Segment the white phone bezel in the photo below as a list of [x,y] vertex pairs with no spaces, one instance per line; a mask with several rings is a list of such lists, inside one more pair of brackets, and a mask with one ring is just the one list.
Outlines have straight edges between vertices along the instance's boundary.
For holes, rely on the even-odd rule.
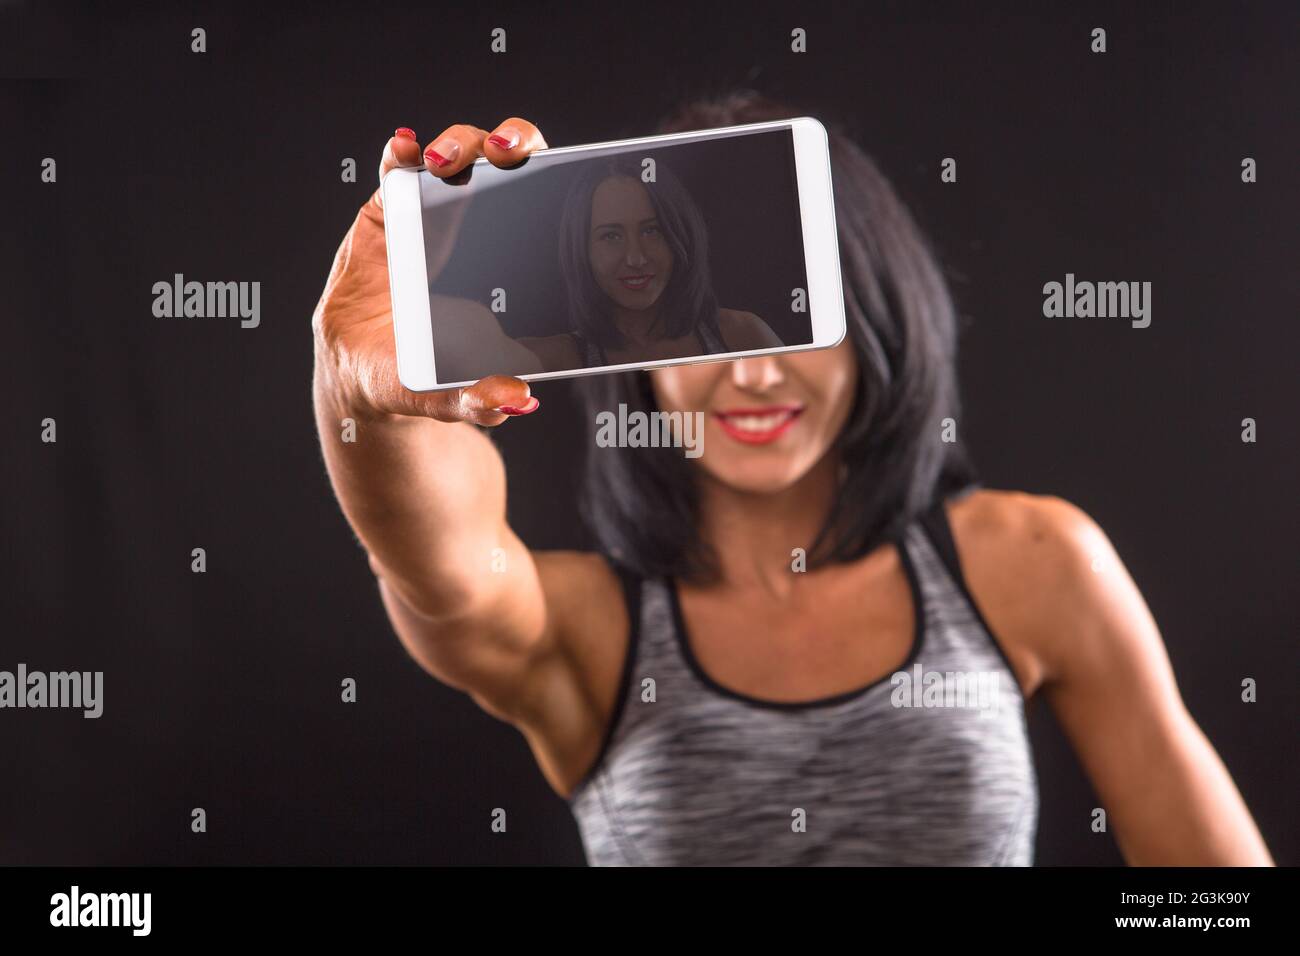
[[[805,344],[567,370],[521,374],[517,378],[532,381],[718,361],[833,347],[844,339],[846,328],[827,135],[824,126],[813,117],[799,118],[540,150],[534,156],[621,146],[653,145],[688,140],[705,140],[729,134],[780,128],[791,128],[804,248],[808,307],[812,322],[812,342]],[[381,181],[395,340],[399,379],[406,388],[418,392],[469,386],[473,381],[439,383],[436,376],[422,221],[423,217],[420,176],[427,174],[423,167],[392,169]],[[482,157],[475,164],[490,162]]]

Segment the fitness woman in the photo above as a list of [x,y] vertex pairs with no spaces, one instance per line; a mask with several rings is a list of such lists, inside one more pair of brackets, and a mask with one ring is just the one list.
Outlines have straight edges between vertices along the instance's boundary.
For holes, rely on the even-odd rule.
[[[910,217],[867,156],[835,130],[830,143],[849,335],[836,349],[591,378],[580,383],[591,416],[604,408],[706,412],[705,455],[688,460],[675,448],[590,449],[581,499],[601,553],[530,552],[507,525],[504,466],[482,430],[539,410],[524,381],[495,375],[459,391],[412,394],[396,378],[380,194],[365,203],[342,243],[314,317],[316,415],[325,457],[341,507],[365,547],[392,625],[408,651],[432,676],[460,690],[524,734],[549,784],[570,803],[592,864],[1031,864],[1039,801],[1024,712],[1027,700],[1044,695],[1081,759],[1127,862],[1142,865],[1272,865],[1270,855],[1229,773],[1182,703],[1158,629],[1136,587],[1098,525],[1064,500],[979,488],[957,443],[941,442],[938,422],[956,408],[954,312],[942,278]],[[546,144],[534,124],[512,117],[492,131],[452,125],[423,148],[408,128],[387,141],[380,170],[423,164],[434,176],[453,176],[480,155],[508,168]],[[794,116],[755,95],[740,94],[687,108],[662,127],[665,133]],[[983,680],[977,706],[953,706],[951,683],[966,676]],[[355,418],[365,440],[341,443],[339,421]],[[543,414],[515,427],[546,427]]]

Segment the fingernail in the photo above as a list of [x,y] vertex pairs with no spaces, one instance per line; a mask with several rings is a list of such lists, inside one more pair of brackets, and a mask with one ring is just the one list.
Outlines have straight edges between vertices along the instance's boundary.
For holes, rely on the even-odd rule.
[[518,145],[521,139],[521,135],[519,131],[512,127],[504,127],[488,137],[488,142],[502,149],[508,150],[513,148]]
[[456,140],[444,139],[426,149],[424,153],[425,158],[436,166],[444,167],[454,162],[459,153],[460,145]]
[[405,127],[400,127],[395,130],[394,135],[396,137],[406,138],[412,140],[416,140],[417,138],[416,134],[412,129]]
[[536,410],[539,406],[539,400],[534,396],[530,396],[526,403],[522,406],[500,406],[496,409],[505,415],[524,415],[529,414]]

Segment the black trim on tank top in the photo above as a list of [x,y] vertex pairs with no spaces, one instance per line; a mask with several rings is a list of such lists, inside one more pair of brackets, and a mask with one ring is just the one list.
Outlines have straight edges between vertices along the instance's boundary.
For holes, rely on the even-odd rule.
[[572,801],[582,792],[602,768],[625,709],[639,641],[641,608],[641,579],[606,555],[605,559],[611,570],[619,580],[628,619],[628,634],[616,697],[596,756],[586,772],[572,789],[567,800]]
[[924,598],[917,574],[903,536],[897,538],[893,540],[907,579],[911,596],[914,616],[913,638],[906,658],[879,678],[861,687],[827,697],[803,701],[777,701],[753,697],[718,683],[704,669],[692,651],[676,583],[671,577],[664,580],[670,599],[674,633],[679,650],[691,671],[706,687],[724,696],[752,706],[776,710],[795,711],[819,708],[845,703],[863,695],[888,681],[897,673],[905,670],[918,658],[925,643],[926,621]]
[[[920,518],[919,522],[929,541],[935,549],[959,593],[986,634],[1007,668],[1024,704],[1031,700],[1025,694],[1016,671],[995,632],[989,625],[968,587],[960,562],[946,509],[946,500],[941,498]],[[955,501],[981,487],[977,485],[965,489],[951,497]]]

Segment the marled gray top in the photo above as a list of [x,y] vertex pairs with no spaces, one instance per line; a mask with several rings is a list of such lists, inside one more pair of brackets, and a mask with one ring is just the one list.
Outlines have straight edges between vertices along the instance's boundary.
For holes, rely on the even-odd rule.
[[[1039,796],[1019,685],[1003,653],[971,604],[963,583],[945,568],[945,542],[915,523],[902,535],[900,552],[918,612],[913,646],[905,664],[868,687],[811,703],[784,705],[754,700],[717,686],[690,654],[675,593],[665,580],[633,582],[629,611],[634,612],[623,688],[599,758],[570,800],[591,865],[1031,865]],[[994,694],[983,698],[956,694],[967,674]],[[931,691],[927,697],[900,683],[904,672]],[[643,701],[643,680],[654,679],[654,702]],[[903,699],[925,706],[897,706]]]

